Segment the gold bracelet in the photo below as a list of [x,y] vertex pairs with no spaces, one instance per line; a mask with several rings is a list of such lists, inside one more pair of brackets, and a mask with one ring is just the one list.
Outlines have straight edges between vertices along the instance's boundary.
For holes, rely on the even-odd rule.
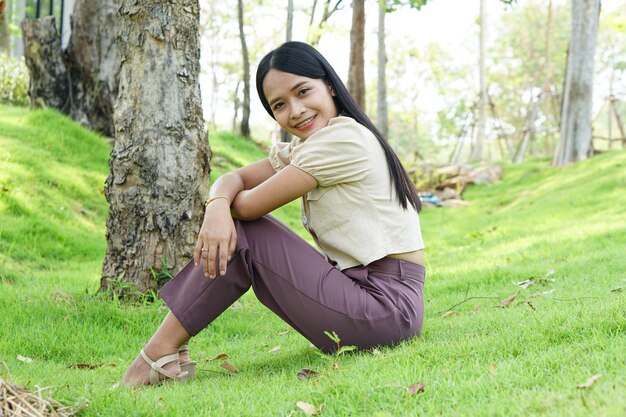
[[229,202],[229,198],[225,196],[216,196],[207,199],[203,201],[204,206],[207,207],[209,204],[215,200],[220,199],[225,199]]

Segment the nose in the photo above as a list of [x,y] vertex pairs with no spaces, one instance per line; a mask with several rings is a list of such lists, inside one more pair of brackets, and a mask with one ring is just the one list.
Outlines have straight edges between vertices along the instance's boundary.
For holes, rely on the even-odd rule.
[[305,108],[299,100],[293,100],[290,107],[291,107],[291,112],[290,117],[293,119],[298,119],[305,112]]

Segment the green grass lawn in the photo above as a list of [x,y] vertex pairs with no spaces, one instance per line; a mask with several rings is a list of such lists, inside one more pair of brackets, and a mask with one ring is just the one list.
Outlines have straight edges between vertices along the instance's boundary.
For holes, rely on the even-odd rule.
[[[322,357],[309,343],[257,302],[250,292],[190,343],[193,357],[199,362],[199,375],[188,383],[138,389],[112,389],[167,311],[162,302],[126,304],[96,292],[106,245],[104,235],[107,207],[103,194],[110,148],[105,140],[52,111],[35,112],[0,105],[0,362],[0,375],[22,386],[54,387],[46,392],[66,404],[88,403],[81,416],[304,416],[295,404],[300,400],[322,408],[321,416],[625,416],[626,405],[626,152],[614,151],[563,169],[551,169],[547,159],[506,166],[504,180],[496,185],[471,188],[465,195],[471,206],[454,209],[427,209],[420,215],[427,248],[426,315],[422,337],[394,347],[336,357]],[[264,157],[263,150],[230,134],[210,136],[217,172]],[[291,225],[300,224],[297,202],[276,215]],[[222,352],[240,372],[232,375],[210,359]],[[296,373],[306,367],[320,374],[311,380],[299,380]],[[589,389],[576,388],[596,373],[603,375]],[[409,395],[408,386],[424,383],[424,392]],[[499,308],[500,301],[520,291],[509,307]],[[531,279],[536,284],[524,289],[514,283]],[[18,359],[18,355],[32,359],[30,364]]]

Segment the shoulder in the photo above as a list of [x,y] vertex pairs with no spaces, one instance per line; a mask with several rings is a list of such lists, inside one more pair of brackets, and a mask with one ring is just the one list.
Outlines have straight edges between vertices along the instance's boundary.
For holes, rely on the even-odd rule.
[[343,116],[339,116],[330,120],[328,125],[309,137],[305,142],[313,142],[321,140],[325,140],[342,138],[351,139],[358,139],[364,136],[373,136],[373,134],[364,126],[360,124],[352,118]]

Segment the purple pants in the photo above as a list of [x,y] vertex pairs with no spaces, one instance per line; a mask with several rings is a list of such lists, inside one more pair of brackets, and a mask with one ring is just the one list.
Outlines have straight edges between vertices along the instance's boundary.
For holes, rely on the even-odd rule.
[[212,280],[204,276],[201,265],[195,266],[192,259],[159,293],[188,333],[195,335],[207,326],[251,287],[260,301],[322,351],[329,353],[336,349],[336,345],[323,331],[336,332],[343,346],[353,345],[362,349],[395,343],[421,333],[424,308],[423,290],[425,271],[423,266],[406,261],[387,257],[363,266],[354,267],[341,271],[331,265],[322,255],[296,234],[271,216],[266,216],[254,221],[235,221],[238,239],[236,248],[225,275]]

